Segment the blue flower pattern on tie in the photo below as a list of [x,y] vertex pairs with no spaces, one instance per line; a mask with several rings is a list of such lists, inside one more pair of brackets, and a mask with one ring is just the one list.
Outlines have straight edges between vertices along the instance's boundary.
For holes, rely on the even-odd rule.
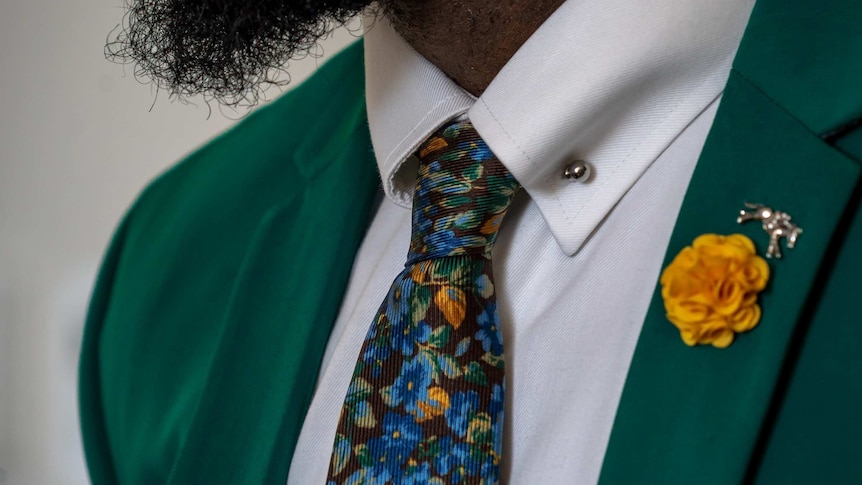
[[381,484],[498,484],[504,409],[504,356],[490,257],[498,229],[518,185],[475,132],[469,122],[457,122],[445,127],[423,144],[418,153],[421,161],[414,194],[413,231],[406,267],[395,280],[368,333],[344,403],[332,453],[328,485]]

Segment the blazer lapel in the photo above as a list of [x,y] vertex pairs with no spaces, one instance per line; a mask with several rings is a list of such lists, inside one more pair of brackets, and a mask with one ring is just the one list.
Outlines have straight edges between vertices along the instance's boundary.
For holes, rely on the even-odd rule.
[[[334,133],[332,142],[338,149],[319,144],[298,149],[297,156],[317,159],[306,164],[309,180],[293,199],[271,209],[261,221],[235,284],[219,345],[193,423],[169,478],[170,484],[227,484],[246,483],[283,485],[302,423],[313,393],[321,359],[347,283],[356,250],[366,229],[379,181],[366,135],[352,137],[350,131]],[[365,122],[354,124],[364,131]]]
[[[793,336],[802,325],[806,300],[861,173],[859,163],[826,144],[812,127],[825,131],[836,127],[862,105],[860,95],[847,91],[807,93],[806,100],[797,100],[804,89],[824,84],[807,73],[803,60],[793,58],[791,66],[792,46],[780,46],[787,59],[768,59],[774,50],[764,49],[764,42],[775,47],[776,23],[799,17],[823,18],[800,3],[782,7],[771,0],[763,0],[757,5],[727,85],[716,120],[696,168],[665,256],[665,266],[701,233],[747,234],[763,256],[769,239],[758,223],[736,224],[735,219],[744,202],[761,203],[789,213],[804,230],[794,250],[784,250],[784,259],[770,261],[770,286],[759,296],[763,314],[760,324],[749,333],[739,335],[730,348],[686,347],[666,317],[659,289],[655,292],[632,362],[608,446],[600,479],[601,483],[723,484],[744,482],[773,401],[780,398],[779,379]],[[783,76],[783,85],[774,80],[786,68],[804,71],[795,81]],[[783,101],[779,102],[753,80],[764,79]],[[812,69],[824,67],[821,59],[814,55]],[[841,75],[820,69],[819,78]],[[825,113],[812,109],[819,102]],[[799,109],[790,113],[785,104]]]

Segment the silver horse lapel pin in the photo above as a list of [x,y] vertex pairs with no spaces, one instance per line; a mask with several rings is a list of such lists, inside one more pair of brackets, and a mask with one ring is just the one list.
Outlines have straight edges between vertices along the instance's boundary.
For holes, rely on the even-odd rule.
[[742,223],[753,220],[757,220],[762,222],[762,227],[769,235],[770,239],[766,253],[766,257],[780,259],[782,256],[780,245],[780,240],[785,237],[787,248],[791,249],[795,247],[796,242],[803,231],[802,228],[792,223],[792,217],[788,213],[780,211],[776,211],[771,208],[761,204],[754,204],[746,202],[744,206],[748,209],[741,209],[737,218],[737,223]]

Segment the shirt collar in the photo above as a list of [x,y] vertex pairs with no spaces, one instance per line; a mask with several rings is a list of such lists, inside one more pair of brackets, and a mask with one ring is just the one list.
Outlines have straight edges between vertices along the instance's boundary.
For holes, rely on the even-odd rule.
[[466,112],[475,102],[475,98],[459,86],[429,61],[419,54],[399,35],[384,17],[366,17],[365,47],[366,99],[371,138],[386,195],[401,206],[410,207],[416,172],[416,162],[410,159],[420,144],[445,123],[455,117]]
[[[371,137],[387,197],[409,207],[416,169],[411,156],[420,143],[450,119],[466,112],[481,136],[534,200],[563,253],[574,254],[608,213],[648,167],[702,110],[721,94],[754,0],[689,0],[682,2],[663,0],[604,0],[600,2],[568,0],[527,40],[477,101],[407,44],[384,18],[377,18],[365,32],[366,94]],[[566,164],[574,158],[589,161],[593,172],[589,183],[570,183],[561,176]]]

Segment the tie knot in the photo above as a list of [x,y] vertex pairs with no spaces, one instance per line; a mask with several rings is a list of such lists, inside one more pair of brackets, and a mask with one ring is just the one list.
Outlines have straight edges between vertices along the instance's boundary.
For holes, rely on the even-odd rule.
[[413,202],[411,243],[407,265],[423,260],[451,256],[474,255],[489,258],[501,222],[519,185],[515,179],[497,159],[469,121],[456,121],[441,128],[418,148],[419,167]]

